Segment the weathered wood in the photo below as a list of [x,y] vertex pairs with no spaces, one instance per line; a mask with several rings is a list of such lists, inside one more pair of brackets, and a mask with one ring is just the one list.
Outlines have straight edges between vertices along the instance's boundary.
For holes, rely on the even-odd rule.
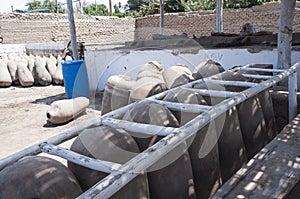
[[288,78],[288,92],[289,116],[289,122],[293,122],[291,121],[296,117],[297,113],[297,71],[290,76]]
[[199,89],[191,89],[195,92],[200,94],[204,96],[220,97],[233,97],[237,95],[238,93],[239,92],[223,91],[215,90]]
[[69,150],[44,142],[39,145],[42,152],[53,155],[61,157],[69,161],[82,166],[95,170],[107,173],[111,173],[112,171],[116,170],[121,166],[120,164],[96,159],[85,156]]
[[[297,63],[289,69],[271,79],[268,80],[261,83],[257,86],[243,91],[234,97],[227,99],[216,105],[212,108],[198,116],[179,129],[180,131],[171,134],[161,140],[120,167],[120,170],[112,173],[104,179],[99,182],[79,197],[80,198],[108,198],[119,190],[139,174],[152,165],[158,160],[188,139],[196,134],[197,130],[202,128],[210,122],[210,121],[215,119],[222,114],[233,107],[241,103],[247,99],[276,84],[283,79],[295,72],[300,65],[300,62]],[[117,180],[121,178],[123,180]]]
[[286,69],[290,67],[291,65],[291,49],[292,41],[293,23],[296,0],[282,0],[281,2],[281,6],[279,24],[278,42],[277,47],[278,51],[277,64],[277,68],[282,69]]
[[135,133],[147,135],[153,135],[166,136],[179,130],[177,129],[179,128],[168,127],[156,126],[158,125],[145,124],[133,122],[122,120],[115,119],[111,118],[107,118],[107,119],[102,120],[101,124],[107,126],[124,129],[130,133]]
[[214,199],[221,198],[241,198],[239,197],[248,198],[284,198],[286,195],[300,179],[300,161],[299,157],[300,149],[299,145],[300,139],[300,124],[299,126],[300,114],[291,124],[287,125],[279,135],[259,152],[254,158],[249,161],[247,165],[243,167],[229,180],[223,185],[213,197]]
[[259,68],[252,68],[246,67],[244,68],[243,66],[241,70],[250,71],[265,72],[267,72],[280,73],[284,71],[283,69],[273,69]]
[[207,79],[209,80],[205,80],[205,82],[210,83],[226,86],[231,86],[246,87],[252,87],[257,86],[257,83],[248,82],[236,81],[231,81],[221,80]]
[[216,0],[216,31],[219,33],[223,32],[223,0]]
[[74,19],[74,14],[72,0],[67,0],[68,17],[69,21],[69,25],[71,41],[73,56],[74,60],[78,60],[79,59],[78,50],[76,35],[76,31]]
[[260,75],[246,74],[241,74],[245,77],[255,79],[261,79],[262,80],[271,79],[274,77],[272,76],[264,75]]
[[212,106],[205,105],[191,104],[176,103],[172,102],[164,101],[153,99],[148,101],[154,102],[167,107],[168,109],[178,111],[193,113],[201,113],[211,108]]

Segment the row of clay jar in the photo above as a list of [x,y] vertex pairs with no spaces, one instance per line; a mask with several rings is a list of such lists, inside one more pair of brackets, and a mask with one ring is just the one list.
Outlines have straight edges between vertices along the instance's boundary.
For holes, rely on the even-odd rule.
[[58,85],[63,85],[63,80],[62,67],[61,63],[64,59],[60,56],[56,57],[53,56],[45,57],[22,54],[11,53],[9,54],[1,54],[0,65],[0,87],[9,87],[12,85],[20,85],[24,87],[27,87],[35,85],[39,85],[46,86],[52,84],[52,83]]

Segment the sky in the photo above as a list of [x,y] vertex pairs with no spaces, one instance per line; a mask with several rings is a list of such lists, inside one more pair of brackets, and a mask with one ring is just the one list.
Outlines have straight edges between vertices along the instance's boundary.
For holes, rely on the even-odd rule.
[[[14,9],[24,10],[26,9],[25,5],[29,0],[1,0],[0,8],[0,12],[11,12],[11,7],[12,5]],[[82,2],[85,1],[90,3],[94,3],[97,2],[97,4],[104,4],[108,7],[109,0],[82,0]],[[121,2],[123,6],[127,3],[127,0],[112,0],[112,5],[116,4],[119,2]],[[66,0],[58,0],[58,2],[66,3]]]

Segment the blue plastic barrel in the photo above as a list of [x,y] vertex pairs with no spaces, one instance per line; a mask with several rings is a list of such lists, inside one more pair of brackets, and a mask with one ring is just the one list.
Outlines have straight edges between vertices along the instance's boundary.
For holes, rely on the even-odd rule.
[[66,95],[69,99],[82,96],[87,97],[89,97],[89,86],[86,67],[84,61],[82,60],[72,60],[74,61],[70,61],[62,62],[62,70]]

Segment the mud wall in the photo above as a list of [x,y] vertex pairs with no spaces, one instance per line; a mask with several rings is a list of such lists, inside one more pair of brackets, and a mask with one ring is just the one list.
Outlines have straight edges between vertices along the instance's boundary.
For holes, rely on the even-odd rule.
[[[14,13],[6,14],[0,13],[0,35],[3,39],[2,43],[7,44],[30,43],[57,42],[67,42],[69,39],[69,29],[68,18],[66,14],[20,14]],[[75,15],[75,22],[77,30],[78,41],[83,41],[88,43],[130,41],[134,39],[141,39],[143,40],[151,38],[151,34],[159,33],[159,15],[154,15],[135,19],[131,18],[103,17],[97,17],[85,15]],[[248,9],[230,10],[224,10],[224,32],[229,33],[239,33],[242,25],[248,22],[252,24],[259,30],[278,31],[278,21],[280,13],[280,3],[269,3],[262,6],[256,6]],[[211,34],[215,29],[215,11],[199,11],[201,12],[178,13],[165,14],[165,34],[180,34],[184,32],[190,36],[194,35],[198,37]],[[294,31],[300,32],[300,2],[297,2],[297,6],[295,14],[294,27]]]
[[[25,14],[11,13],[3,14],[0,14],[0,35],[3,39],[2,43],[6,44],[29,43],[59,42],[63,42],[67,43],[69,39],[69,29],[68,16],[65,14]],[[78,40],[86,42],[104,42],[114,40],[114,41],[133,40],[135,23],[135,19],[131,18],[103,17],[96,17],[85,15],[75,15],[75,23],[77,31]]]
[[[248,23],[253,24],[257,30],[263,30],[277,32],[278,30],[278,22],[280,14],[280,3],[269,3],[262,6],[255,6],[251,8],[235,10],[225,9],[223,14],[224,26],[224,33],[239,33],[243,24]],[[166,14],[164,20],[165,33],[172,34],[180,34],[184,32],[190,36],[195,35],[196,37],[209,35],[215,31],[216,18],[215,11],[202,11],[200,12],[178,13]],[[151,34],[155,33],[159,33],[159,15],[146,16],[148,17],[138,18],[136,21],[136,39],[140,39],[142,40],[151,38]],[[296,10],[294,20],[294,31],[300,32],[300,2],[297,2]]]

